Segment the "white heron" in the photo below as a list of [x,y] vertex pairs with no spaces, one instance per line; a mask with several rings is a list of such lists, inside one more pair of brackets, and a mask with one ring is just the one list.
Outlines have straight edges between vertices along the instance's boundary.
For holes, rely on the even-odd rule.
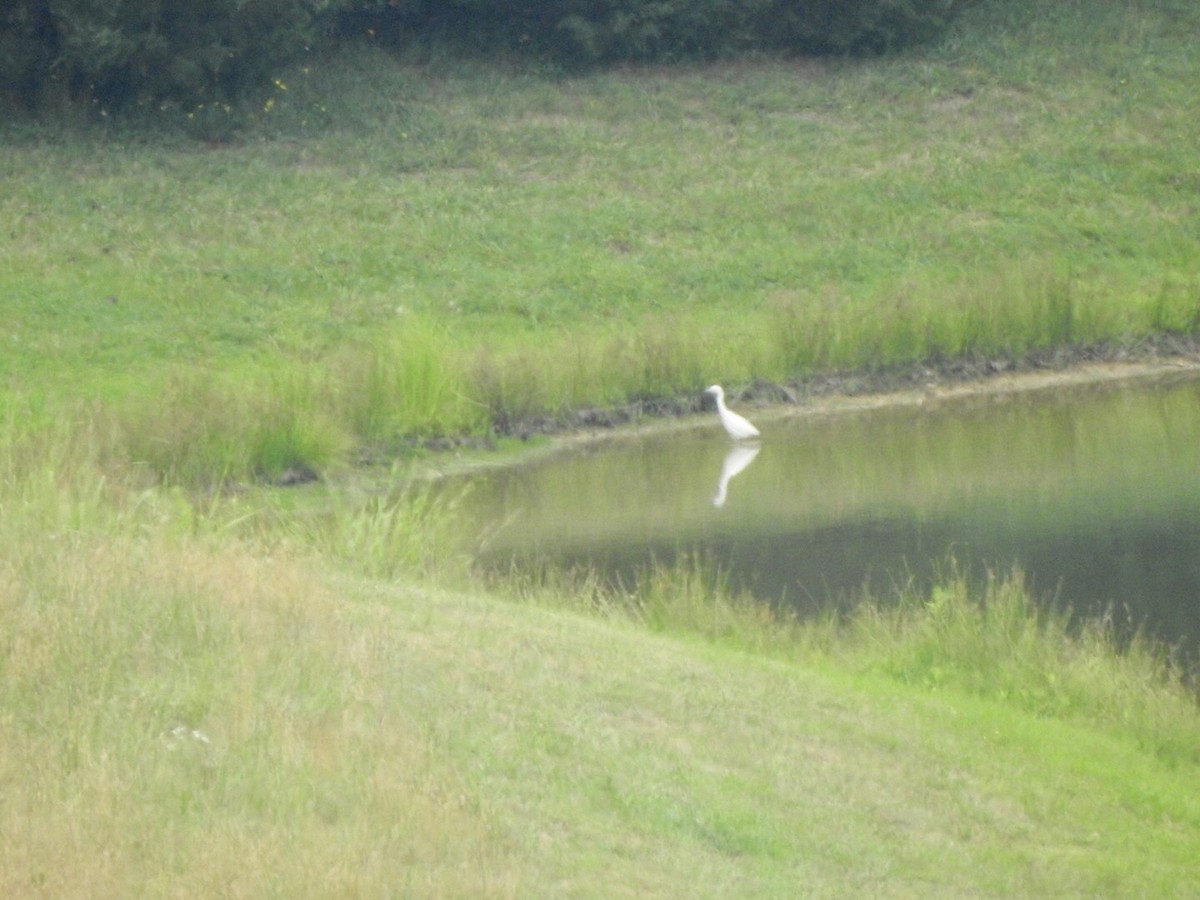
[[729,435],[735,440],[745,440],[760,437],[760,431],[744,417],[728,409],[725,404],[723,387],[715,384],[706,389],[704,393],[715,396],[718,413],[722,424]]

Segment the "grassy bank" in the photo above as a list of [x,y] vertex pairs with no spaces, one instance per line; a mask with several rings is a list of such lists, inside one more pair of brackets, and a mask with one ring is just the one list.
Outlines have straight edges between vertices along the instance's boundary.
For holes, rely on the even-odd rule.
[[[18,491],[6,485],[0,549],[1,710],[0,888],[6,896],[324,895],[477,896],[791,896],[847,896],[1178,895],[1200,851],[1200,711],[1152,654],[1116,654],[1101,636],[1078,643],[1032,613],[1018,583],[997,583],[983,612],[954,586],[895,613],[869,607],[842,629],[777,621],[724,595],[695,571],[668,572],[636,598],[598,600],[578,586],[510,602],[448,585],[458,576],[368,579],[378,557],[347,540],[333,553],[322,529],[279,528],[245,497],[199,511],[180,494],[124,492],[46,470]],[[377,534],[403,514],[429,515],[417,496],[401,513],[371,508],[341,524],[343,533]]]
[[0,377],[19,392],[51,393],[54,415],[81,389],[115,421],[113,455],[146,461],[167,478],[199,472],[276,475],[294,464],[322,469],[354,446],[396,447],[404,437],[472,433],[578,407],[686,395],[711,382],[785,381],[828,370],[883,367],[969,355],[1013,357],[1043,347],[1195,330],[1200,320],[1200,239],[1194,229],[1199,144],[1194,10],[1175,4],[1064,4],[1047,11],[980,3],[945,42],[914,55],[869,61],[760,61],[659,70],[626,69],[573,78],[497,65],[391,57],[367,47],[287,73],[271,110],[248,110],[248,127],[233,143],[207,144],[124,122],[89,128],[5,127],[0,214],[9,225],[0,273],[8,304]]
[[575,407],[690,394],[712,381],[801,378],[817,373],[1196,330],[1198,321],[1196,10],[1168,2],[1136,6],[1064,3],[1030,18],[1011,5],[977,4],[952,38],[915,56],[856,62],[753,61],[669,70],[621,70],[582,77],[361,51],[285,74],[279,94],[232,144],[168,137],[134,124],[1,126],[0,410],[0,896],[240,896],[1179,896],[1200,855],[1200,712],[1181,679],[1149,646],[1118,653],[1102,627],[1077,636],[1034,610],[1019,581],[996,581],[978,598],[952,578],[932,595],[864,605],[853,620],[798,624],[729,596],[711,574],[682,567],[624,597],[575,581],[480,586],[458,554],[456,509],[414,486],[384,498],[342,472],[341,499],[316,512],[293,493],[225,483],[338,471],[346,461],[399,455],[414,439],[473,434]]

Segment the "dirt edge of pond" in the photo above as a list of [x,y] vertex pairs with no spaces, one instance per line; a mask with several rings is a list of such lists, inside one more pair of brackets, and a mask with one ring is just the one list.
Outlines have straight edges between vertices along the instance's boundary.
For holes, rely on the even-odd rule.
[[[1079,345],[1049,349],[1017,357],[960,357],[886,369],[816,374],[781,384],[759,379],[747,385],[725,384],[729,401],[761,422],[801,415],[817,415],[887,407],[920,406],[972,397],[998,397],[1020,393],[1200,372],[1200,336],[1160,335],[1133,342]],[[427,474],[443,475],[455,470],[516,463],[534,454],[585,443],[675,429],[702,427],[714,411],[703,392],[706,384],[683,396],[642,398],[616,407],[585,407],[552,414],[495,422],[489,436],[446,436],[411,440],[406,451],[422,457],[433,467]],[[377,454],[367,450],[356,462],[368,467],[396,459],[391,453]],[[528,452],[496,454],[501,439],[531,444]]]
[[[1123,345],[1090,345],[1059,348],[1020,357],[962,358],[883,370],[821,374],[781,384],[759,379],[746,386],[726,385],[730,402],[746,410],[756,410],[764,421],[779,417],[891,406],[918,405],[973,396],[1000,395],[1141,378],[1200,370],[1200,339],[1167,335]],[[536,436],[549,436],[569,442],[627,430],[643,431],[648,427],[666,427],[712,410],[702,393],[705,385],[698,385],[694,394],[682,397],[642,399],[616,408],[587,407],[556,416],[544,416],[497,425],[497,435],[527,440]]]

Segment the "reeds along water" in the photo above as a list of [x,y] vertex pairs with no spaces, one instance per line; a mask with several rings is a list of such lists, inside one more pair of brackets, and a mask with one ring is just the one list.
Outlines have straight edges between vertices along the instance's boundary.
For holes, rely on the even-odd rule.
[[1068,612],[1036,599],[1020,569],[974,577],[952,559],[948,561],[938,582],[928,591],[901,584],[891,594],[860,594],[843,610],[831,608],[820,614],[799,614],[785,605],[767,604],[734,587],[718,561],[702,554],[684,554],[672,564],[649,563],[631,578],[615,580],[587,566],[565,571],[543,561],[539,569],[515,568],[497,584],[533,601],[632,618],[657,631],[694,634],[742,649],[801,661],[807,665],[833,664],[935,690],[954,690],[1020,707],[1042,716],[1098,722],[1170,760],[1200,763],[1200,685],[1193,672],[1176,664],[1161,646],[1139,635],[1119,637],[1110,618],[1073,623]]
[[[307,360],[283,354],[229,367],[176,365],[149,385],[96,402],[90,439],[105,444],[105,458],[142,467],[163,482],[211,484],[223,480],[277,479],[290,470],[316,473],[365,448],[388,455],[424,438],[519,430],[525,422],[548,418],[568,421],[574,409],[652,401],[685,401],[714,379],[736,384],[759,378],[782,382],[816,372],[912,366],[938,360],[1001,354],[1010,360],[1029,352],[1110,335],[1120,327],[1147,334],[1156,325],[1200,322],[1200,304],[1186,292],[1165,290],[1157,297],[1114,305],[1113,297],[1060,272],[1052,262],[943,281],[913,278],[864,299],[786,291],[743,317],[719,308],[636,318],[620,327],[595,323],[538,329],[532,337],[502,331],[486,341],[429,316],[405,314],[378,335]],[[47,416],[75,415],[65,408],[45,411]]]

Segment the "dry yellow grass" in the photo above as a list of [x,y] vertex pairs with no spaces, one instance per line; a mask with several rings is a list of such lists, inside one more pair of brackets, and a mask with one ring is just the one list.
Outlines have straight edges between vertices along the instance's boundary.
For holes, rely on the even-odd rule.
[[420,896],[514,896],[515,876],[493,835],[450,767],[435,757],[421,723],[408,717],[395,689],[393,649],[380,636],[380,610],[346,600],[300,562],[258,558],[238,546],[183,543],[167,538],[76,536],[60,549],[47,541],[18,583],[9,567],[0,594],[0,620],[5,636],[1,774],[5,789],[0,811],[0,895],[70,897],[169,896],[363,896],[389,886]]
[[1109,894],[1177,885],[1200,851],[1200,802],[1191,765],[1167,762],[1128,740],[1093,727],[1039,719],[1015,706],[854,673],[831,657],[789,662],[740,651],[731,643],[656,633],[620,615],[609,619],[448,590],[410,579],[361,580],[293,539],[238,538],[218,514],[187,516],[182,497],[104,491],[105,506],[79,501],[76,486],[28,491],[19,511],[11,481],[0,496],[10,512],[0,556],[0,894],[7,896],[399,896],[442,897],[781,896],[802,888],[814,895]]

